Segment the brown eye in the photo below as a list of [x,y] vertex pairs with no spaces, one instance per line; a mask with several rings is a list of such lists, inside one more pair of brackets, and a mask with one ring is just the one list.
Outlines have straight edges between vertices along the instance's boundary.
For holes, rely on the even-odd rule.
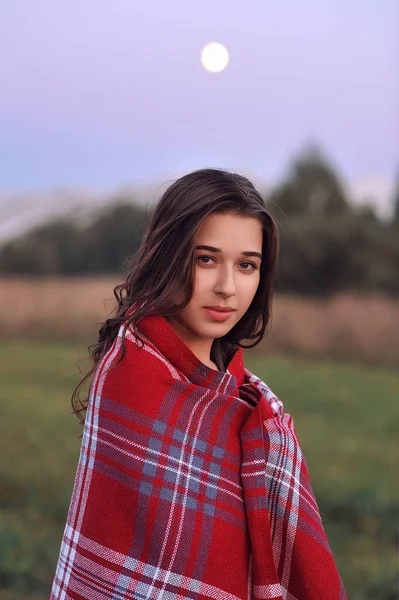
[[209,266],[214,259],[212,257],[204,255],[202,255],[197,257],[197,261],[201,264],[205,266]]
[[242,262],[240,266],[242,267],[244,271],[251,272],[252,272],[257,269],[257,267],[254,263],[248,262]]

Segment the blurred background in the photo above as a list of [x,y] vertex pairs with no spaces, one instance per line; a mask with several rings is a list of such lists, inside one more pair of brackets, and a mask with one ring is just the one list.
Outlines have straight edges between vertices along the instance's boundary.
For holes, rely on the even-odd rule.
[[113,287],[122,281],[124,260],[137,249],[146,221],[165,187],[175,178],[192,169],[209,166],[238,170],[255,181],[277,221],[282,242],[272,328],[263,343],[247,353],[247,365],[268,383],[294,417],[327,533],[350,599],[397,599],[398,540],[399,382],[399,6],[396,0],[336,0],[271,3],[263,0],[134,1],[72,0],[60,4],[47,0],[1,0],[0,7],[0,345],[1,460],[0,471],[0,599],[11,600],[47,598],[58,555],[79,454],[81,428],[71,411],[70,396],[80,376],[75,362],[87,356],[87,346],[96,341],[99,325],[113,308]]

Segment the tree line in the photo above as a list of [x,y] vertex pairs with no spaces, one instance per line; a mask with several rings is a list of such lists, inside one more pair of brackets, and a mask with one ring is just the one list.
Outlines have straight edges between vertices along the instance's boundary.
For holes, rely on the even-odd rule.
[[[306,295],[323,296],[342,291],[370,292],[378,291],[399,296],[399,180],[393,203],[393,217],[389,222],[379,218],[371,205],[356,207],[347,195],[339,176],[320,150],[309,147],[293,159],[283,180],[265,195],[265,201],[278,224],[281,248],[276,286],[279,291]],[[121,273],[126,259],[137,251],[150,211],[134,203],[133,199],[125,197],[113,201],[105,210],[99,211],[90,222],[83,225],[71,217],[54,219],[32,229],[22,236],[10,240],[0,248],[0,275],[51,275],[64,276]]]

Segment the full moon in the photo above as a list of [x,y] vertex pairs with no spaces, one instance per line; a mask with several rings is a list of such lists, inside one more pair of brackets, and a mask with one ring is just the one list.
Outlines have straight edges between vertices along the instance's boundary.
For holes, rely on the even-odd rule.
[[227,66],[229,62],[229,53],[227,49],[224,45],[216,42],[211,42],[204,46],[201,52],[201,62],[203,67],[209,72],[213,73],[217,73],[223,71]]

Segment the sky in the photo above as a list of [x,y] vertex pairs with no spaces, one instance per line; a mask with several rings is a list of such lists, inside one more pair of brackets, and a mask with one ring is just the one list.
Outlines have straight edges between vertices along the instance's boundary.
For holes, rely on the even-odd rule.
[[[387,193],[399,170],[399,3],[395,0],[311,0],[293,1],[239,0],[69,0],[63,3],[52,0],[0,0],[0,193],[85,187],[100,190],[176,177],[193,168],[212,166],[241,170],[262,181],[273,182],[283,176],[293,155],[310,142],[319,143],[344,179],[365,193]],[[217,74],[206,72],[199,61],[202,47],[213,40],[225,44],[231,56],[227,70]]]

